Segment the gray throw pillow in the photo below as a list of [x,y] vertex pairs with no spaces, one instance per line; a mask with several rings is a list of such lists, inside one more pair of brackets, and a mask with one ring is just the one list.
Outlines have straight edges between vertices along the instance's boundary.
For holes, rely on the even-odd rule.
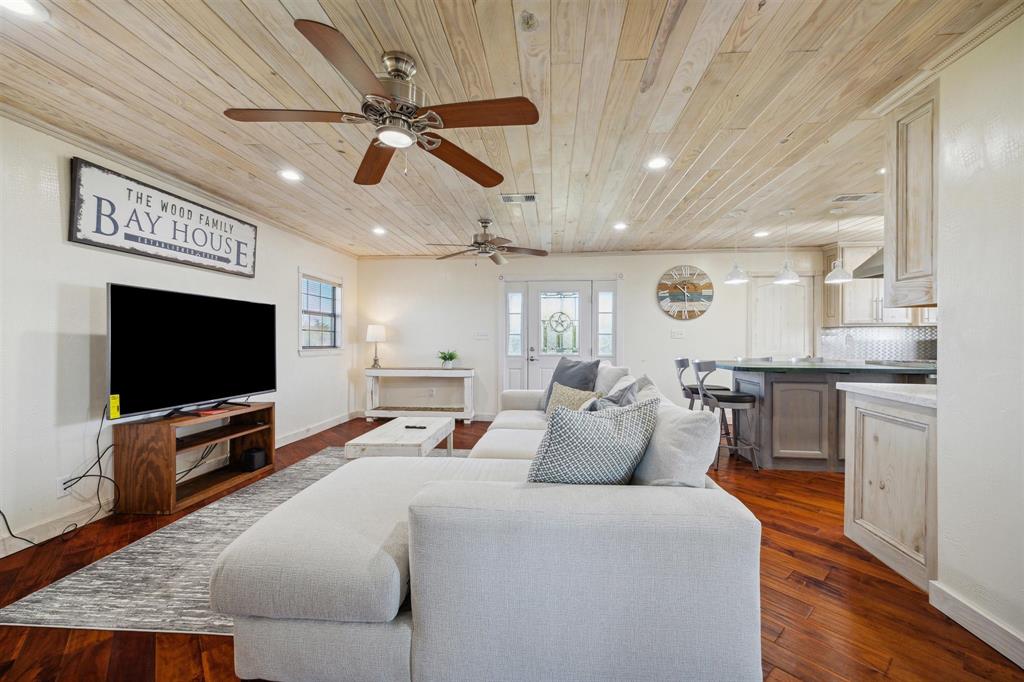
[[550,397],[555,382],[567,387],[585,391],[594,391],[600,360],[587,361],[583,360],[571,360],[561,356],[545,393],[544,404],[545,410]]
[[705,475],[719,450],[720,436],[720,426],[718,418],[712,412],[687,410],[670,403],[662,403],[657,416],[657,424],[642,459],[633,473],[632,484],[652,485],[656,481],[673,480],[684,486],[701,488],[705,487]]
[[642,458],[655,427],[659,400],[650,400],[626,407],[607,409],[597,413],[574,411],[560,406],[550,417],[547,428],[530,467],[527,480],[531,482],[608,485],[628,483],[638,462]]
[[613,387],[623,378],[629,374],[629,368],[614,366],[607,362],[600,362],[598,370],[595,385],[593,390],[606,395],[612,392]]
[[616,407],[623,407],[637,403],[637,382],[634,380],[626,380],[625,378],[615,385],[612,390],[608,395],[598,397],[591,401],[586,405],[586,409],[590,411],[596,411]]

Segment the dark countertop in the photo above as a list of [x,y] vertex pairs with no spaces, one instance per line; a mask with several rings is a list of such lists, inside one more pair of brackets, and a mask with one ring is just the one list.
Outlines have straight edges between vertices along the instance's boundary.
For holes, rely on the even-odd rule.
[[869,363],[862,360],[822,360],[818,361],[802,360],[793,361],[779,360],[770,362],[734,360],[719,360],[716,365],[721,369],[752,372],[779,373],[871,373],[925,375],[937,373],[935,364],[926,362],[892,365]]

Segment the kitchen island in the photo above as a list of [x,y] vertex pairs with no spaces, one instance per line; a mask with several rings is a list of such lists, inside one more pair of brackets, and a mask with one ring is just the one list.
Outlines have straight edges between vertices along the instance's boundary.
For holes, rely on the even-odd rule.
[[857,382],[907,384],[922,384],[937,371],[932,362],[897,362],[886,364],[870,361],[824,360],[762,361],[722,360],[716,363],[720,369],[732,370],[734,390],[757,395],[757,404],[750,419],[741,414],[734,425],[737,435],[758,445],[758,463],[763,468],[817,471],[843,471],[845,464],[845,396],[836,387],[837,382]]

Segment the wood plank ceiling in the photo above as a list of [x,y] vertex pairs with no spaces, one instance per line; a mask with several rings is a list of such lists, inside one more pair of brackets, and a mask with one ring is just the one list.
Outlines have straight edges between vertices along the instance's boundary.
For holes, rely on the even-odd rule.
[[[563,252],[781,246],[784,238],[779,209],[795,208],[790,243],[814,246],[836,240],[830,199],[838,194],[882,192],[882,128],[868,107],[916,74],[921,66],[1004,3],[1000,0],[448,0],[41,0],[51,18],[41,24],[0,16],[0,105],[135,158],[291,229],[356,255],[442,253],[423,242],[464,242],[480,216],[494,216],[497,232],[523,245]],[[322,124],[241,124],[221,116],[227,107],[272,107],[359,110],[358,94],[291,25],[299,17],[336,25],[376,71],[382,50],[404,50],[417,60],[416,82],[432,104],[525,94],[537,104],[541,122],[531,127],[471,129],[442,133],[504,174],[504,184],[484,190],[418,149],[397,155],[382,184],[358,187],[351,179],[373,131],[365,126]],[[844,220],[842,239],[880,239],[881,201],[854,204]],[[536,192],[536,204],[503,204],[498,192]],[[297,167],[306,179],[295,186],[279,180],[276,170]],[[669,168],[648,172],[643,163],[656,154],[671,159]],[[389,230],[384,237],[370,232],[377,225]]]

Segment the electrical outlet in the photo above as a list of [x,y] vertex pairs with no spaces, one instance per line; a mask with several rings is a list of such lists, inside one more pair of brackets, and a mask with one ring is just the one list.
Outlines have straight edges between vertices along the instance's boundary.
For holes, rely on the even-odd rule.
[[670,338],[674,340],[681,340],[685,338],[684,330],[671,330],[670,334]]
[[67,480],[71,480],[64,477],[59,477],[56,482],[57,498],[62,498],[70,495],[71,493],[70,489],[65,489],[64,486]]

